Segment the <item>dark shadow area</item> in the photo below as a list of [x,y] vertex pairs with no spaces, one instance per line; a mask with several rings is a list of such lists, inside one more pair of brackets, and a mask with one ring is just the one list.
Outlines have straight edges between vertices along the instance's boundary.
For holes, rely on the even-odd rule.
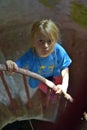
[[[82,125],[84,121],[81,120],[83,116],[84,111],[86,111],[87,113],[87,75],[86,77],[84,73],[84,76],[83,81],[77,90],[74,97],[74,101],[72,105],[71,103],[68,108],[64,114],[60,119],[56,125],[55,128],[56,129],[58,128],[60,130],[80,130],[81,126],[81,123]],[[85,122],[86,125],[85,126],[87,127],[87,122]]]
[[[40,130],[40,129],[44,130],[45,129],[46,130],[47,127],[48,130],[52,130],[54,128],[54,124],[49,122],[42,121],[31,119],[33,120],[28,121],[30,120],[18,121],[17,121],[11,124],[9,124],[2,129],[3,130]],[[32,127],[33,127],[33,128],[32,129]],[[42,127],[42,128],[41,129],[41,127]]]

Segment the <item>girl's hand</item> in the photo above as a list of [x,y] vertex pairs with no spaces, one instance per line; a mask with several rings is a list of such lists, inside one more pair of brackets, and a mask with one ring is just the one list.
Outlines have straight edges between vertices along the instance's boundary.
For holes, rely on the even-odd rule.
[[62,89],[65,88],[61,85],[63,84],[57,84],[59,85],[55,85],[54,88],[53,88],[57,95],[57,92],[59,94],[66,93],[66,90]]
[[18,69],[18,68],[17,64],[11,60],[7,60],[6,62],[7,72],[9,75],[14,74],[12,73]]
[[56,94],[62,95],[63,94],[65,98],[71,102],[73,102],[73,98],[67,93],[67,90],[64,90],[64,86],[60,84],[59,84],[55,86],[54,86],[53,90],[57,93]]

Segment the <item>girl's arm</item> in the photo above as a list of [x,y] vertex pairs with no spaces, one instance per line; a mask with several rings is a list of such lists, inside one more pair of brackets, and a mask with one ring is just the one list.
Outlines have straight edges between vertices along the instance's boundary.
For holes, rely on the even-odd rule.
[[69,82],[69,68],[65,68],[65,69],[61,71],[62,80],[62,84],[59,84],[55,86],[56,91],[57,89],[56,93],[57,93],[61,94],[62,92],[65,93],[67,92],[67,90]]
[[65,68],[65,69],[61,71],[62,81],[62,86],[61,86],[63,91],[66,92],[67,92],[67,90],[69,82],[69,68]]
[[62,80],[62,84],[59,84],[53,87],[53,90],[57,92],[55,93],[61,94],[59,95],[63,94],[66,99],[71,101],[72,102],[73,102],[73,98],[67,93],[67,90],[69,82],[69,68],[65,68],[65,69],[61,71]]

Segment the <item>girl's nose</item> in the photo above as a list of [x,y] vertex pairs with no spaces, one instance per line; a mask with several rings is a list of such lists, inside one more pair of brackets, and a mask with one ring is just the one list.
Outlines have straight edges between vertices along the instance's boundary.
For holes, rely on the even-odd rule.
[[48,46],[48,43],[46,42],[45,41],[44,45],[47,49]]

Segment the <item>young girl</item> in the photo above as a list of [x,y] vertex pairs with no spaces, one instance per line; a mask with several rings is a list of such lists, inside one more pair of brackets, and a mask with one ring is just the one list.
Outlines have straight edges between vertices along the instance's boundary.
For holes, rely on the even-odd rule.
[[[47,19],[45,20],[41,20],[34,23],[31,30],[31,37],[32,47],[24,54],[15,62],[11,61],[12,60],[7,60],[6,62],[8,69],[9,72],[11,72],[15,69],[17,70],[18,67],[20,67],[22,68],[27,66],[30,71],[37,73],[46,78],[53,81],[54,79],[54,77],[62,77],[62,83],[60,84],[56,84],[55,87],[56,93],[62,94],[60,93],[65,92],[67,92],[68,85],[69,79],[69,68],[68,68],[72,61],[71,60],[64,48],[58,43],[57,42],[59,38],[59,30],[55,23],[51,20],[47,20]],[[33,88],[40,86],[40,81],[37,80],[33,78],[29,78],[29,86]]]

